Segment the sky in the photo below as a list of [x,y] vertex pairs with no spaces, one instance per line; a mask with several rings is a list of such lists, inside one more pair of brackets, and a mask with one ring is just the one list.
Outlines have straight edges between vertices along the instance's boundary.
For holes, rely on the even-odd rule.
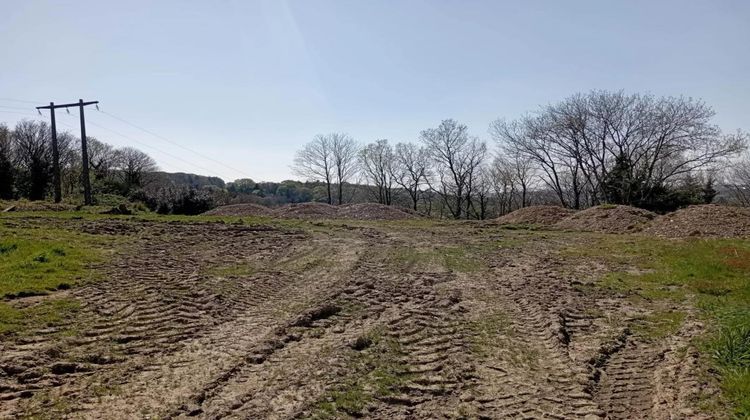
[[[311,0],[137,1],[64,1],[0,0],[0,121],[12,126],[23,118],[49,119],[34,110],[35,105],[100,100],[100,110],[86,109],[87,134],[117,146],[134,146],[152,155],[162,170],[219,176],[227,181],[247,177],[268,182],[296,178],[290,168],[295,152],[318,133],[345,132],[363,144],[384,138],[394,142],[417,141],[420,132],[450,117],[468,125],[471,133],[489,142],[488,125],[497,118],[513,119],[579,92],[601,89],[700,98],[716,110],[715,122],[725,131],[750,130],[750,1],[683,0],[677,1],[542,1]],[[59,129],[79,134],[78,116],[58,111]]]

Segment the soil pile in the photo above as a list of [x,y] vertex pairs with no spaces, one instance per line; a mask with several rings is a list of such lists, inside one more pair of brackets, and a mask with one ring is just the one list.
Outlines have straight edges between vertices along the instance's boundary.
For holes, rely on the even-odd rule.
[[694,205],[657,218],[644,229],[644,233],[652,234],[658,236],[675,238],[693,236],[732,237],[750,237],[750,209],[737,207],[714,205]]
[[656,217],[656,214],[649,211],[629,206],[621,205],[600,205],[572,214],[556,223],[555,227],[568,230],[587,231],[610,233],[625,233],[641,231],[648,223]]
[[325,203],[309,202],[307,203],[296,203],[283,206],[273,210],[273,215],[282,218],[300,218],[304,219],[321,218],[336,218],[337,214],[337,207]]
[[558,206],[542,205],[538,206],[533,206],[522,208],[495,219],[501,224],[524,224],[546,226],[552,226],[564,218],[569,216],[575,213],[575,211]]
[[0,212],[27,211],[72,211],[76,210],[76,206],[71,204],[47,202],[48,201],[30,201],[22,200],[20,201],[10,201],[4,202],[0,201]]
[[416,216],[395,207],[376,203],[362,203],[360,204],[352,204],[341,206],[338,210],[338,218],[362,220],[395,220],[412,219]]
[[268,216],[272,214],[272,210],[269,208],[261,205],[249,203],[244,203],[240,204],[237,204],[222,206],[203,213],[203,215],[218,216]]

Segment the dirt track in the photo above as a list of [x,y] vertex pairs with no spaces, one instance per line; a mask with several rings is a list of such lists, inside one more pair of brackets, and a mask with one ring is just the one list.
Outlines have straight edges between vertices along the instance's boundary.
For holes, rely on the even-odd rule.
[[[564,259],[558,251],[574,242],[586,242],[586,235],[501,230],[498,226],[458,224],[410,225],[363,223],[359,225],[303,223],[300,228],[222,224],[16,219],[17,224],[57,223],[64,227],[133,238],[102,271],[102,281],[68,292],[83,303],[83,310],[68,323],[76,325],[76,333],[62,338],[51,329],[0,343],[0,417],[24,415],[58,418],[152,418],[194,416],[206,418],[291,418],[364,416],[374,418],[700,418],[691,406],[700,385],[695,375],[696,353],[688,343],[701,326],[689,317],[675,335],[652,340],[633,333],[633,325],[659,307],[589,287],[590,283],[609,269],[599,262]],[[458,249],[470,251],[449,258]]]

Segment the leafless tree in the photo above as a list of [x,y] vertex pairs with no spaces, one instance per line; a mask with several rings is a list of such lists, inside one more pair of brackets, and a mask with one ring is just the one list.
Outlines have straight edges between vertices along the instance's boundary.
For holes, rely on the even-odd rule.
[[466,209],[471,206],[471,193],[473,176],[486,155],[486,144],[468,135],[468,127],[451,119],[442,121],[437,128],[428,129],[421,132],[420,138],[429,152],[434,163],[437,188],[432,187],[442,198],[452,217],[459,219],[467,214]]
[[50,135],[49,127],[46,123],[24,120],[17,124],[12,133],[12,141],[14,156],[14,162],[19,171],[19,189],[32,200],[40,200],[44,199],[52,178],[52,157],[51,148],[49,143]]
[[112,170],[116,167],[119,156],[116,149],[112,146],[108,144],[88,136],[88,152],[89,164],[95,180],[102,180],[108,178],[112,175]]
[[312,141],[308,143],[300,150],[296,154],[292,168],[295,173],[311,181],[321,181],[325,183],[327,191],[327,200],[328,204],[333,204],[332,195],[332,185],[335,175],[335,164],[330,136],[317,135]]
[[477,168],[472,176],[471,189],[471,193],[467,201],[470,205],[469,209],[475,218],[482,220],[487,218],[489,211],[490,200],[492,196],[493,190],[492,174],[490,166],[482,165]]
[[387,140],[379,140],[365,146],[360,152],[360,164],[362,168],[362,172],[367,182],[375,187],[376,198],[380,204],[391,205],[394,179],[393,174],[394,155],[393,150]]
[[729,171],[729,179],[725,186],[729,191],[734,202],[742,206],[750,207],[750,157],[746,157],[733,165]]
[[348,183],[357,172],[357,165],[358,145],[352,138],[345,134],[341,133],[333,133],[329,135],[333,160],[335,179],[338,191],[338,204],[341,205],[344,201],[344,184]]
[[137,149],[130,147],[125,147],[117,150],[117,170],[122,179],[122,181],[125,192],[129,192],[131,189],[145,186],[146,182],[145,176],[149,173],[157,170],[156,162],[147,154]]
[[514,210],[514,200],[516,195],[517,179],[515,174],[514,165],[503,155],[499,155],[493,160],[490,171],[490,179],[492,187],[497,204],[497,211],[499,215],[504,215]]
[[411,200],[412,205],[412,209],[416,211],[420,197],[421,187],[424,185],[429,174],[429,156],[425,148],[422,148],[412,143],[398,143],[395,147],[394,153],[393,176],[394,181],[407,192]]
[[82,166],[80,150],[80,140],[69,132],[61,132],[57,134],[61,174],[61,183],[63,195],[70,195],[78,193],[81,187]]
[[725,135],[711,122],[715,112],[702,102],[682,97],[655,97],[651,95],[627,95],[622,92],[594,91],[584,95],[576,95],[556,104],[545,106],[537,115],[529,115],[510,123],[500,120],[493,122],[490,132],[505,150],[511,149],[533,162],[544,175],[543,180],[557,194],[561,204],[575,208],[608,200],[605,182],[616,161],[626,162],[630,179],[637,180],[641,187],[636,191],[638,195],[625,197],[623,204],[646,201],[655,189],[694,171],[703,170],[723,162],[743,150],[747,141],[745,134]]

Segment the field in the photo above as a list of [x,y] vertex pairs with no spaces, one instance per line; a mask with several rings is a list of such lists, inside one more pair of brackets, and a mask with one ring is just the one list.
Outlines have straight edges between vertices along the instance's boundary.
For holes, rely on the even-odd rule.
[[501,226],[493,222],[312,220],[226,217],[106,216],[69,212],[17,213],[0,216],[0,375],[0,418],[25,416],[40,418],[165,418],[189,416],[204,418],[724,418],[750,416],[750,241],[741,239],[663,239],[637,234],[611,234],[539,230],[531,226]]

